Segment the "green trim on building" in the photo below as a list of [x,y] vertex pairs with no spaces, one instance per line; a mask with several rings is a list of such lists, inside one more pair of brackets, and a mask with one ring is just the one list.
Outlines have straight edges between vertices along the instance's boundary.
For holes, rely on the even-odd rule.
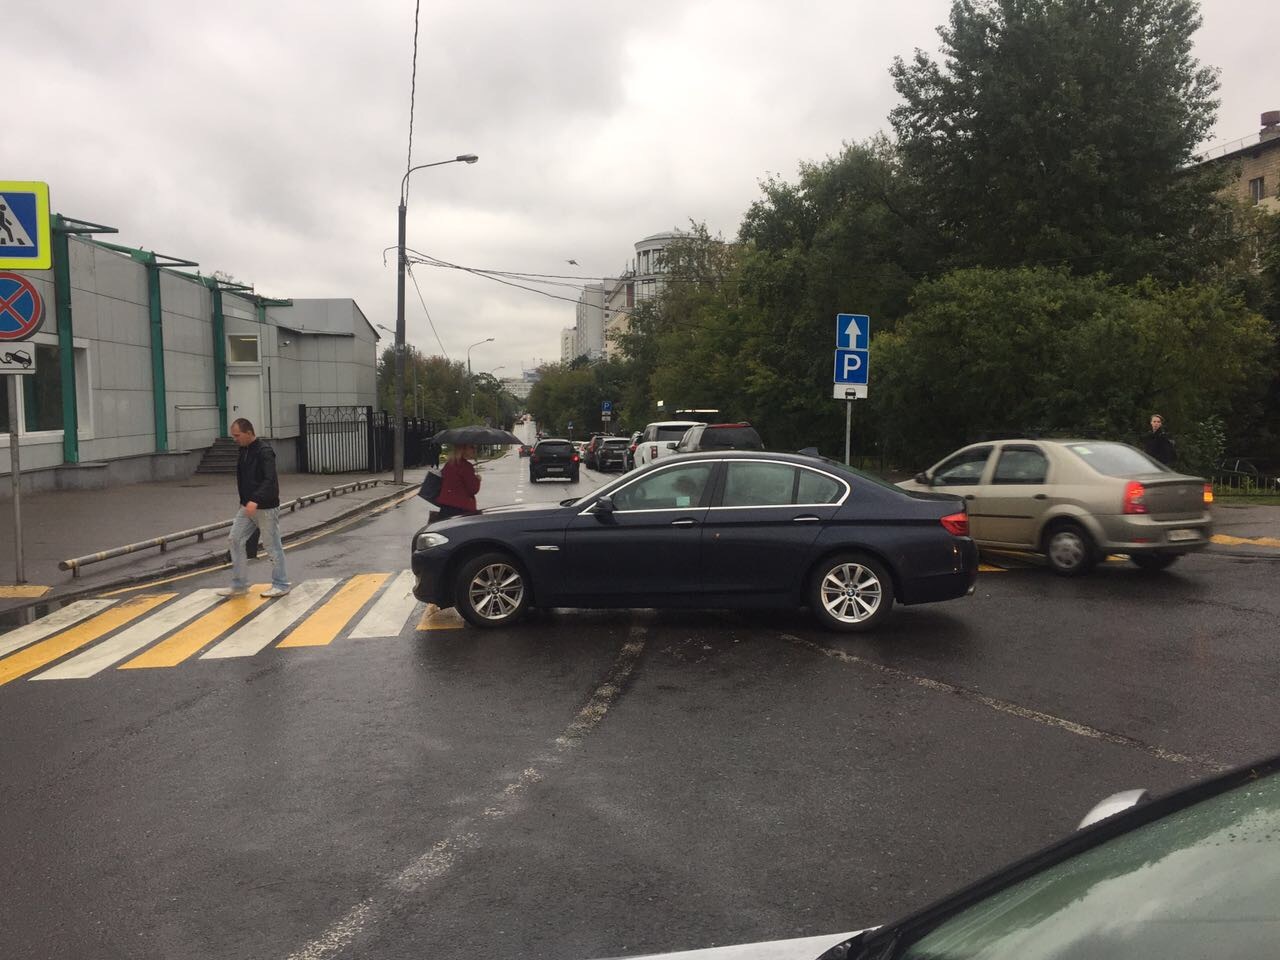
[[219,437],[229,437],[225,317],[223,312],[222,291],[215,281],[210,286],[212,305],[212,319],[215,397],[219,413]]
[[79,462],[78,419],[71,299],[71,285],[68,231],[61,215],[53,215],[52,220],[52,244],[55,302],[61,379],[63,434],[63,458],[65,463],[74,464]]
[[161,299],[160,268],[153,254],[142,261],[146,269],[148,289],[150,328],[150,343],[155,445],[156,453],[168,452],[167,409],[167,393],[164,352],[163,315]]

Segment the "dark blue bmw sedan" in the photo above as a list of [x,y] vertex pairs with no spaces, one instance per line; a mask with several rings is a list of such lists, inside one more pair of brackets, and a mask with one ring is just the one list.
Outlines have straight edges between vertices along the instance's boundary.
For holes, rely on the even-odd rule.
[[917,604],[958,598],[972,592],[979,564],[963,501],[951,496],[908,492],[852,468],[812,456],[748,451],[725,451],[668,457],[626,475],[584,497],[552,505],[517,505],[437,523],[416,533],[411,546],[417,599],[456,609],[475,626],[496,627],[515,623],[530,607],[629,608],[810,608],[828,628],[846,631],[867,630],[882,621],[894,603]]

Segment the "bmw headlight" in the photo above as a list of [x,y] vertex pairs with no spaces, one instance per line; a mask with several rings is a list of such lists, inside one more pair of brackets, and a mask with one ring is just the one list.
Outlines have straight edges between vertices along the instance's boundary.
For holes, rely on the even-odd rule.
[[427,531],[416,535],[414,543],[414,547],[415,551],[428,549],[433,547],[437,547],[449,543],[448,538],[438,533]]

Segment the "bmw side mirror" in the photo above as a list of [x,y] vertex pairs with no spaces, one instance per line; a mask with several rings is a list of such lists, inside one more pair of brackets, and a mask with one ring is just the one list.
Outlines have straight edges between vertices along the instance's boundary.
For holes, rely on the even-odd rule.
[[611,498],[607,496],[602,496],[590,507],[590,512],[598,516],[607,516],[612,514],[614,510],[614,504]]

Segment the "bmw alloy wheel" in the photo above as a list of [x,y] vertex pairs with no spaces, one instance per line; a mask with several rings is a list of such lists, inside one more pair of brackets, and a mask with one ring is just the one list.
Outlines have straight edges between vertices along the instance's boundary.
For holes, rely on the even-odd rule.
[[881,581],[874,571],[860,563],[849,562],[830,568],[823,579],[821,589],[823,606],[832,618],[842,623],[856,624],[870,619],[880,607],[883,599],[883,590]]

